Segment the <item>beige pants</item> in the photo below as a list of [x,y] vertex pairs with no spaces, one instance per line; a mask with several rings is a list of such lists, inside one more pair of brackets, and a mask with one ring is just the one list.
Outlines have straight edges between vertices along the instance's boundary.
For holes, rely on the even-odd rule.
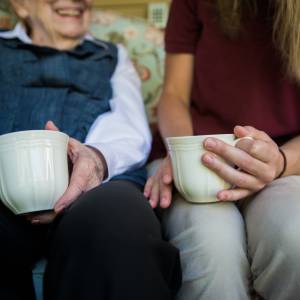
[[[191,204],[184,200],[178,194],[174,195],[172,206],[163,213],[163,226],[166,237],[180,250],[183,275],[183,285],[177,297],[178,300],[239,300],[250,299],[250,290],[252,286],[259,295],[268,300],[300,300],[300,176],[292,176],[276,180],[261,192],[238,208],[235,203]],[[151,174],[155,170],[157,163],[151,165]]]

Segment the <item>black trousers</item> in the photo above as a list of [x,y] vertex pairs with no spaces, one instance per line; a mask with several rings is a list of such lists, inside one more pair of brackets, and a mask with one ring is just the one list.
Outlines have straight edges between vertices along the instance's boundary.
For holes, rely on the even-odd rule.
[[21,216],[15,216],[1,204],[0,209],[0,300],[15,300],[34,299],[34,294],[31,270],[35,262],[42,256],[46,255],[48,261],[44,278],[44,300],[53,300],[167,300],[172,299],[179,288],[181,280],[181,274],[178,250],[162,239],[160,225],[154,213],[139,189],[132,183],[124,181],[117,181],[104,184],[86,193],[50,225],[33,226]]

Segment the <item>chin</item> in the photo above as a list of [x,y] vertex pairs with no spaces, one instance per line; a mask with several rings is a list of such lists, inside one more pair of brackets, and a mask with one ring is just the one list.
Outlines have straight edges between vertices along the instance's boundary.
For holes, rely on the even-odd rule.
[[60,31],[60,35],[68,39],[79,39],[83,38],[88,31],[87,29],[77,29],[73,27],[68,30],[68,28],[64,28],[66,29],[62,31]]

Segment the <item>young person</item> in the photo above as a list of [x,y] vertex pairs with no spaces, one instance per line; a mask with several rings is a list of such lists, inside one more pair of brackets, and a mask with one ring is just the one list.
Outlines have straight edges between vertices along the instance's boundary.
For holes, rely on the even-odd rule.
[[[161,162],[155,175],[148,180],[145,193],[153,207],[167,208],[163,215],[164,230],[168,239],[180,249],[183,272],[183,284],[178,296],[179,300],[238,300],[249,299],[252,286],[263,299],[282,300],[296,300],[300,293],[300,245],[298,229],[300,225],[300,28],[300,2],[296,0],[265,1],[247,0],[173,0],[166,35],[166,77],[158,111],[161,137],[206,134],[233,133],[238,137],[250,136],[254,140],[243,140],[233,147],[213,138],[205,139],[204,146],[207,152],[198,160],[236,188],[220,191],[216,196],[219,201],[214,204],[195,205],[187,202],[178,194],[172,195],[172,173],[169,155]],[[221,158],[239,168],[232,167]],[[156,155],[159,148],[156,143]]]

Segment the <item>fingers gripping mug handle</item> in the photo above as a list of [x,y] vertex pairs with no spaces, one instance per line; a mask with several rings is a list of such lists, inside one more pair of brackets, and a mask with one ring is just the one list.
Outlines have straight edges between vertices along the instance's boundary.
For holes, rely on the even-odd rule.
[[[233,145],[236,147],[237,143],[240,141],[245,140],[249,140],[253,141],[255,139],[249,136],[247,136],[245,137],[239,138],[234,141]],[[238,187],[234,185],[233,184],[230,188],[230,189],[234,189]],[[236,169],[239,171],[243,170],[239,167]]]

